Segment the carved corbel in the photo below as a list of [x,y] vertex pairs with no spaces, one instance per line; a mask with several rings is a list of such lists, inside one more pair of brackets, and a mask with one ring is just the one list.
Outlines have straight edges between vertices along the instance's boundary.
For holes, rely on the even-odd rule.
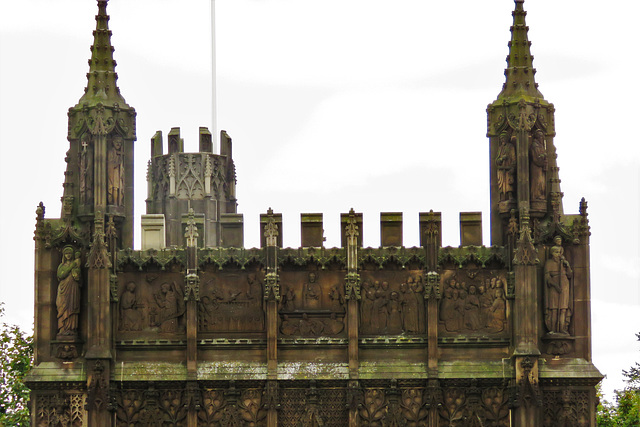
[[430,299],[432,294],[437,300],[441,300],[440,277],[439,272],[431,271],[426,274],[426,282],[425,286],[424,299]]
[[104,372],[105,368],[103,360],[96,360],[93,365],[88,382],[89,382],[87,389],[87,399],[85,407],[86,410],[94,410],[98,412],[107,407],[110,403],[108,383],[105,377]]
[[345,285],[345,299],[348,300],[354,299],[355,300],[361,300],[361,282],[360,275],[356,272],[350,272],[346,274]]

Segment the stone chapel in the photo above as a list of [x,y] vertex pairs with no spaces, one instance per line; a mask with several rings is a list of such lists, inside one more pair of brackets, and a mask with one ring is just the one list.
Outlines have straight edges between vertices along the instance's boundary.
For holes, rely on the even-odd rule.
[[380,213],[380,247],[362,247],[362,213],[351,211],[341,214],[341,247],[324,247],[322,213],[301,213],[301,247],[282,248],[282,215],[271,210],[261,215],[261,246],[247,249],[243,244],[243,217],[237,210],[232,139],[222,130],[219,153],[213,153],[213,134],[200,127],[198,153],[185,153],[179,127],[151,136],[147,188],[146,213],[142,219],[142,250],[133,250],[133,149],[136,138],[136,113],[118,89],[106,0],[99,0],[86,91],[68,113],[68,145],[60,218],[49,218],[42,204],[38,205],[35,234],[35,366],[26,380],[31,391],[31,414],[33,426],[555,426],[595,426],[596,384],[603,378],[591,360],[589,225],[586,200],[574,201],[578,213],[565,214],[556,157],[553,104],[545,99],[535,81],[523,0],[515,0],[504,86],[488,108],[488,150],[490,155],[491,247],[483,246],[480,212],[460,213],[460,247],[442,247],[440,212],[419,212],[420,247],[403,247],[401,212]]

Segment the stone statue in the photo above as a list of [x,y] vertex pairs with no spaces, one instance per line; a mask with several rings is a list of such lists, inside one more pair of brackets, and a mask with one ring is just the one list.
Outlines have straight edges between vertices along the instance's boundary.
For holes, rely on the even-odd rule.
[[360,322],[361,328],[363,333],[371,333],[372,329],[373,315],[372,315],[375,298],[375,289],[373,285],[369,285],[368,282],[363,282],[363,294],[360,307]]
[[499,332],[503,331],[506,320],[506,303],[504,295],[504,290],[501,288],[494,289],[495,297],[489,310],[488,323],[488,327],[490,332]]
[[531,200],[545,200],[546,194],[546,182],[547,156],[543,132],[537,129],[534,133],[530,149],[530,170]]
[[515,177],[516,157],[515,147],[512,141],[513,141],[514,137],[509,140],[507,132],[502,132],[499,137],[499,142],[498,153],[496,158],[497,174],[498,187],[501,201],[513,199]]
[[82,285],[81,268],[81,255],[79,251],[74,252],[73,246],[64,246],[62,253],[62,261],[58,267],[57,271],[58,285],[56,300],[57,315],[58,323],[58,335],[72,337],[77,335],[78,323],[78,319],[80,311],[80,289]]
[[573,273],[569,263],[564,256],[564,250],[562,246],[562,240],[560,236],[556,236],[554,240],[555,245],[550,248],[550,257],[545,263],[544,269],[546,297],[545,323],[550,333],[557,333],[565,335],[569,334],[568,330],[571,318],[570,299],[571,294],[570,281]]
[[82,140],[79,162],[80,170],[79,178],[80,196],[80,200],[82,203],[86,203],[90,202],[92,198],[93,180],[93,160],[91,151],[88,150],[88,143],[85,135]]
[[115,136],[112,141],[112,145],[108,151],[107,159],[108,165],[108,179],[107,202],[110,205],[116,205],[120,206],[124,205],[124,160],[123,139],[119,136]]

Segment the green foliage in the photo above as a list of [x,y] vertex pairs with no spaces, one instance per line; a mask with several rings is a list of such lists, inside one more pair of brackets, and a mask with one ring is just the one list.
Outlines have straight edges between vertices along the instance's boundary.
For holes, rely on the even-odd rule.
[[[24,384],[24,379],[33,362],[33,337],[25,333],[17,326],[8,324],[3,322],[0,332],[0,375],[1,379],[0,390],[0,426],[26,426],[30,425],[27,403],[29,398],[29,390]],[[0,303],[0,317],[4,317],[4,310],[3,303]]]
[[[616,390],[616,405],[604,400],[599,385],[597,391],[600,402],[597,409],[597,425],[604,427],[640,427],[640,364],[637,363],[627,371],[622,371],[626,378],[627,386],[622,390]],[[636,335],[640,342],[640,333]]]

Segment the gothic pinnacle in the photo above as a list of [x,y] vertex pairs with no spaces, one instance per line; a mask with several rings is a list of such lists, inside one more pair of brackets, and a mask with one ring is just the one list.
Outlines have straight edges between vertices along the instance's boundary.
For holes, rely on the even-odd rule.
[[108,0],[97,0],[98,6],[98,15],[96,15],[96,29],[93,33],[94,39],[91,49],[92,54],[89,63],[90,68],[87,74],[87,86],[84,94],[79,101],[78,105],[88,104],[88,106],[94,106],[100,103],[106,106],[112,106],[118,103],[119,107],[127,107],[126,102],[120,93],[117,83],[117,74],[115,71],[116,62],[113,58],[114,47],[111,44],[111,32],[108,26],[109,16],[106,11]]
[[525,21],[526,13],[524,9],[524,0],[515,0],[515,9],[512,13],[513,17],[513,24],[511,28],[512,37],[509,43],[509,54],[507,57],[507,67],[505,71],[506,80],[502,90],[498,96],[499,99],[522,97],[544,98],[538,89],[534,78],[536,70],[533,67],[533,57],[530,51],[531,42],[528,39],[528,28]]

